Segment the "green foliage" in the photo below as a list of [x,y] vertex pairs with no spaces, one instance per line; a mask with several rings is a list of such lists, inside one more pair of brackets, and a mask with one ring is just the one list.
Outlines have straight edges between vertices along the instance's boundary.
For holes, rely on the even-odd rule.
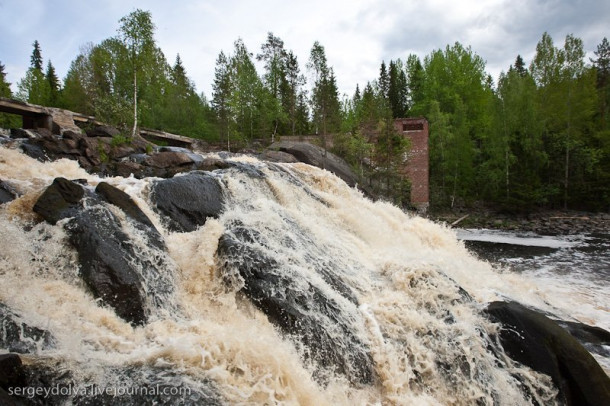
[[[604,37],[587,66],[582,40],[568,34],[562,47],[556,47],[548,33],[543,34],[528,69],[521,55],[500,77],[495,88],[481,57],[459,42],[433,51],[421,60],[415,55],[380,63],[379,76],[340,102],[336,77],[321,43],[314,42],[306,65],[311,77],[310,91],[305,90],[306,81],[293,52],[285,48],[284,42],[270,32],[256,57],[264,67],[260,75],[244,42],[238,38],[231,53],[220,52],[216,64],[211,102],[197,92],[179,55],[171,66],[153,39],[155,29],[150,12],[137,10],[120,19],[117,36],[84,46],[73,61],[61,87],[54,68],[49,60],[45,73],[39,41],[34,41],[30,67],[18,84],[17,98],[31,103],[58,106],[94,116],[99,120],[135,131],[138,125],[226,144],[227,149],[275,139],[277,135],[319,134],[322,147],[331,133],[334,137],[334,151],[347,159],[360,175],[360,181],[379,195],[406,206],[409,186],[402,170],[408,147],[403,136],[394,130],[394,117],[423,116],[429,121],[430,185],[433,206],[445,208],[484,200],[509,210],[526,211],[536,207],[610,209],[610,45]],[[3,67],[0,63],[0,96],[13,97]],[[7,127],[16,117],[0,116],[0,124]],[[128,140],[123,136],[113,139],[111,146],[120,146]],[[101,147],[100,156],[107,160],[107,149]]]
[[[10,87],[11,83],[6,80],[5,66],[0,62],[0,97],[12,98],[12,92]],[[20,126],[21,122],[20,118],[15,115],[3,113],[0,113],[0,128],[16,128]]]
[[109,161],[109,156],[105,148],[105,144],[99,140],[98,139],[97,151],[98,149],[98,154],[102,163],[108,163]]
[[34,49],[31,58],[31,66],[26,73],[25,77],[20,80],[18,84],[18,92],[16,96],[19,99],[26,102],[42,105],[49,105],[51,100],[52,89],[42,70],[43,62],[39,43],[36,40],[33,44]]
[[127,137],[123,135],[119,134],[113,136],[110,145],[113,147],[118,147],[124,145],[130,145],[133,139],[131,137]]
[[19,81],[18,86],[18,90],[16,97],[21,100],[29,103],[41,105],[48,105],[50,100],[51,90],[49,84],[41,70],[29,68],[24,78]]
[[[417,102],[413,104],[412,109],[427,117],[430,123],[430,177],[431,189],[436,195],[437,203],[453,207],[456,203],[467,203],[480,198],[475,168],[480,162],[482,145],[490,138],[490,125],[491,117],[488,105],[492,91],[486,85],[485,65],[482,59],[469,48],[465,48],[459,43],[455,43],[452,47],[434,51],[424,59],[424,70]],[[412,60],[411,64],[417,69],[417,62]]]
[[55,69],[50,60],[49,60],[45,74],[45,78],[49,85],[49,94],[48,105],[53,106],[58,106],[60,101],[60,83],[59,79],[56,74]]
[[36,39],[33,44],[32,43],[33,47],[34,48],[30,59],[31,63],[31,68],[35,69],[36,70],[42,71],[43,63],[43,61],[39,42]]
[[340,128],[340,105],[337,85],[333,69],[328,66],[324,47],[320,43],[316,41],[311,49],[309,58],[308,67],[314,78],[311,102],[311,107],[315,132],[320,135],[322,146],[326,150],[326,135],[330,133],[336,133]]

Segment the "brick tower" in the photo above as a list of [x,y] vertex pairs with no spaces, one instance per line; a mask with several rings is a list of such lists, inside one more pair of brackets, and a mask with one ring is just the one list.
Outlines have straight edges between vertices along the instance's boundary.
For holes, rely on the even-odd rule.
[[427,120],[424,118],[399,118],[395,120],[395,129],[401,134],[409,139],[411,143],[411,148],[408,154],[404,171],[411,183],[411,204],[416,207],[419,211],[426,212],[429,205],[429,151],[428,147],[429,129]]

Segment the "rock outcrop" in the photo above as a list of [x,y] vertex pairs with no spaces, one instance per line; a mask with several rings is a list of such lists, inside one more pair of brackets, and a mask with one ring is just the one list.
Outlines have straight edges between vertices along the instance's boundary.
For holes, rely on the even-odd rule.
[[168,226],[172,231],[188,232],[193,231],[204,224],[209,217],[217,218],[223,209],[223,195],[221,186],[216,178],[203,171],[195,171],[188,174],[158,181],[151,186],[151,199],[157,210],[167,221]]
[[[331,370],[346,377],[353,384],[372,384],[375,379],[374,365],[367,343],[363,342],[357,332],[359,320],[353,315],[358,312],[347,312],[347,308],[356,309],[355,297],[348,286],[335,275],[333,280],[328,280],[322,269],[317,272],[326,280],[322,282],[319,278],[309,278],[303,274],[295,274],[282,267],[278,260],[265,254],[257,245],[266,243],[257,231],[237,224],[220,238],[217,254],[219,258],[221,271],[226,282],[230,285],[235,283],[235,278],[239,279],[240,291],[267,316],[270,321],[289,337],[296,340],[306,347],[311,359],[319,368]],[[329,286],[344,298],[328,296]],[[324,382],[324,373],[319,377]]]
[[[140,325],[146,322],[150,311],[147,307],[147,294],[144,288],[142,279],[145,273],[156,273],[159,291],[148,292],[149,297],[171,289],[173,285],[165,278],[161,277],[163,263],[157,263],[141,254],[135,244],[122,228],[120,221],[102,201],[106,200],[124,210],[128,216],[146,228],[149,243],[157,249],[163,249],[164,245],[161,237],[150,221],[128,196],[109,185],[97,186],[102,198],[91,192],[86,193],[81,185],[63,178],[57,178],[42,194],[34,206],[34,211],[50,223],[54,224],[63,219],[69,218],[65,226],[71,244],[78,252],[81,276],[95,297],[100,298],[106,304],[113,308],[118,316],[135,325]],[[82,203],[87,198],[87,205]]]
[[610,379],[588,351],[567,331],[556,322],[542,314],[515,302],[493,302],[487,307],[486,312],[493,321],[501,323],[500,340],[506,354],[515,360],[537,371],[549,375],[560,391],[560,397],[564,404],[578,406],[584,405],[601,406],[610,404]]
[[[302,142],[282,141],[271,145],[267,150],[274,151],[278,151],[293,156],[297,161],[328,170],[344,181],[350,186],[354,187],[357,183],[357,177],[346,162],[342,159],[318,146],[311,144]],[[286,162],[290,162],[293,160],[285,156],[271,153],[267,153],[275,159],[275,161],[280,161],[281,158],[287,158]]]

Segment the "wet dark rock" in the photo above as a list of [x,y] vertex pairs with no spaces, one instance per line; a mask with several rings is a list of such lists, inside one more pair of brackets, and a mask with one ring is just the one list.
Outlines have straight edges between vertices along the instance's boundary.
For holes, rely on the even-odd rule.
[[84,189],[79,185],[64,178],[60,177],[55,179],[51,185],[44,191],[37,201],[32,210],[40,215],[51,224],[55,224],[61,219],[74,216],[77,212],[79,208],[79,204],[84,195]]
[[558,324],[565,329],[575,338],[588,350],[593,353],[595,353],[605,357],[610,357],[610,332],[599,327],[595,326],[590,326],[583,323],[557,320]]
[[9,390],[9,387],[15,387],[19,386],[22,387],[26,385],[25,371],[19,355],[11,353],[6,354],[0,354],[0,389]]
[[14,188],[4,181],[0,180],[0,204],[3,204],[9,202],[13,200],[17,197],[17,193],[14,189]]
[[14,139],[30,139],[39,138],[40,136],[33,130],[18,128],[14,128],[10,130],[10,137]]
[[15,388],[23,388],[27,386],[25,371],[20,358],[17,354],[9,354],[0,354],[0,404],[4,406],[21,405],[30,404],[25,400],[14,396],[10,396],[10,394],[14,394]]
[[19,315],[15,313],[3,303],[0,303],[0,347],[9,351],[19,353],[30,353],[38,351],[38,349],[45,349],[52,348],[54,344],[54,340],[48,331],[26,324]]
[[217,218],[222,211],[224,199],[222,189],[216,178],[206,172],[194,171],[182,176],[161,180],[154,183],[151,188],[151,200],[160,214],[167,220],[169,228],[174,231],[187,232],[193,231],[204,224],[209,217]]
[[[260,235],[255,231],[240,227],[235,227],[220,238],[217,254],[220,262],[220,268],[226,283],[240,288],[240,292],[250,299],[281,331],[305,347],[306,356],[324,370],[330,370],[343,375],[353,384],[371,384],[375,379],[374,364],[367,344],[362,341],[357,333],[357,326],[361,321],[354,315],[358,312],[346,312],[345,307],[356,309],[356,305],[347,301],[339,304],[336,299],[325,294],[329,286],[321,286],[319,279],[309,280],[303,275],[295,276],[281,267],[277,260],[265,254],[257,245],[266,243],[260,240]],[[324,382],[324,375],[320,374],[319,379]]]
[[105,207],[101,205],[85,211],[81,211],[71,220],[66,224],[71,244],[76,248],[81,266],[81,276],[95,297],[100,298],[107,304],[114,309],[118,316],[135,325],[140,325],[145,323],[147,319],[145,308],[145,298],[142,292],[141,281],[132,263],[137,256],[128,237],[121,229],[118,219]]
[[163,238],[150,220],[140,208],[131,198],[128,194],[117,188],[105,182],[100,182],[94,191],[107,202],[118,207],[130,218],[136,221],[140,229],[144,229],[148,235],[150,242],[160,249],[164,248]]
[[0,404],[4,406],[16,406],[33,405],[34,403],[27,399],[9,395],[9,393],[0,387]]
[[131,218],[149,227],[154,229],[154,225],[146,215],[127,193],[105,182],[100,182],[94,191],[106,201],[118,207]]
[[112,172],[115,176],[128,177],[133,176],[139,179],[146,177],[145,171],[145,167],[139,163],[127,160],[115,163],[112,167]]
[[40,145],[35,144],[26,142],[20,145],[19,147],[24,154],[39,161],[44,162],[51,160],[51,159]]
[[68,130],[62,133],[64,139],[78,141],[85,137],[85,135],[79,132],[74,131],[70,130]]
[[[163,239],[146,216],[127,194],[104,182],[99,183],[96,193],[87,192],[78,184],[62,178],[56,178],[40,197],[34,206],[34,211],[53,224],[64,218],[72,218],[64,225],[69,237],[69,241],[78,253],[81,276],[93,295],[114,309],[118,316],[135,325],[141,325],[147,321],[146,297],[147,293],[154,304],[158,304],[172,288],[172,284],[167,281],[167,276],[163,276],[165,263],[154,255],[150,259],[139,250],[122,228],[121,222],[102,201],[102,199],[118,207],[142,229],[150,249],[164,250]],[[149,274],[156,285],[144,289],[142,277],[142,273]]]
[[282,141],[271,145],[268,150],[275,150],[289,154],[295,157],[298,161],[324,169],[328,170],[344,181],[350,186],[355,186],[358,179],[349,166],[343,159],[329,152],[318,146],[312,144],[301,142]]
[[535,370],[549,375],[559,390],[561,400],[568,405],[610,405],[610,379],[588,351],[569,333],[558,324],[541,313],[527,308],[515,302],[492,302],[485,311],[492,321],[501,323],[503,327],[499,334],[501,343],[507,355],[513,359]]

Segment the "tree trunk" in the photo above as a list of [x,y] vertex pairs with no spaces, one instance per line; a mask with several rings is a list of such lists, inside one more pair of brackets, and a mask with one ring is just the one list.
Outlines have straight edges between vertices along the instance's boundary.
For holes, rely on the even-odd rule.
[[137,123],[138,119],[137,114],[137,72],[134,68],[134,121],[132,131],[132,138],[135,138],[137,129]]

